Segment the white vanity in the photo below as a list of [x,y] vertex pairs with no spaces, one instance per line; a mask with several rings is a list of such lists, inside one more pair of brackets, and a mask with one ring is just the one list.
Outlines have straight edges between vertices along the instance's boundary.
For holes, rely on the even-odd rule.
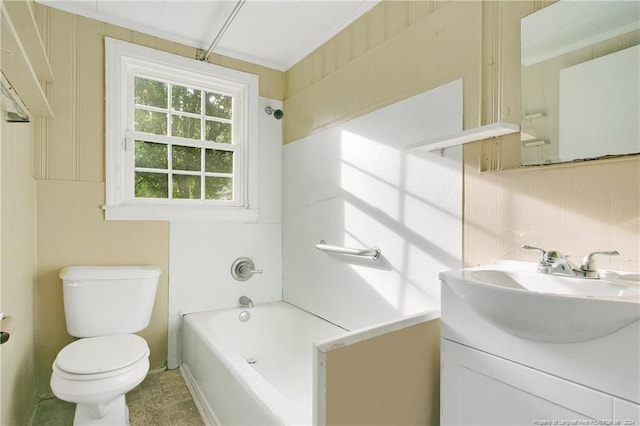
[[579,424],[640,425],[640,283],[638,274],[603,273],[600,279],[574,278],[537,273],[535,263],[505,261],[489,266],[441,273],[442,291],[441,419],[442,425],[528,425]]

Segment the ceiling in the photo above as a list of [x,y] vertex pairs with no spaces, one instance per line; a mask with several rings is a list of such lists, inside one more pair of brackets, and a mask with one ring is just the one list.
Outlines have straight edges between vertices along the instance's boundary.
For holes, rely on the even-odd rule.
[[[214,53],[285,71],[377,4],[381,0],[246,0],[214,49]],[[207,50],[238,2],[234,0],[100,0],[35,0],[39,3],[87,17],[99,20],[179,43]]]

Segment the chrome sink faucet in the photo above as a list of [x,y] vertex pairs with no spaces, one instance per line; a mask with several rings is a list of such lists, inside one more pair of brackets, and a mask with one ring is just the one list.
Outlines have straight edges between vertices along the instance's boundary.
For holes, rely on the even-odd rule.
[[241,296],[239,299],[239,304],[243,307],[249,308],[253,308],[254,305],[252,299],[246,296]]
[[564,255],[557,251],[547,251],[541,248],[524,245],[521,247],[528,250],[536,250],[540,251],[540,259],[536,270],[541,273],[591,279],[599,279],[600,277],[596,265],[594,255],[619,255],[619,251],[601,251],[588,253],[583,259],[580,268],[575,265]]

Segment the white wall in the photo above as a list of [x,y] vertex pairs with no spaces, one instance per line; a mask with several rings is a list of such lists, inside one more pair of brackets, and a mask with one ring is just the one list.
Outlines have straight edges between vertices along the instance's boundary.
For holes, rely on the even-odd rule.
[[[259,196],[260,218],[257,224],[172,223],[170,230],[169,345],[168,364],[171,369],[181,364],[181,316],[187,313],[238,306],[238,297],[246,294],[256,303],[285,300],[342,326],[353,329],[391,320],[440,306],[438,271],[461,267],[462,239],[462,169],[460,148],[448,148],[443,158],[439,152],[419,154],[405,152],[404,146],[462,130],[462,84],[459,80],[282,147],[281,122],[261,112],[267,104],[280,108],[279,102],[260,99]],[[360,247],[376,245],[382,249],[383,259],[376,263],[319,252],[313,246],[322,239],[332,244]],[[241,283],[231,278],[230,267],[236,257],[251,257],[264,273]],[[284,211],[281,203],[284,190]]]
[[[248,295],[256,303],[282,300],[282,143],[281,122],[263,112],[267,104],[275,108],[282,108],[282,102],[261,98],[259,107],[258,204],[260,211],[258,223],[171,223],[170,236],[169,321],[169,343],[168,364],[170,369],[180,365],[182,357],[181,332],[182,314],[237,306],[240,295]],[[247,281],[240,282],[233,279],[230,273],[232,262],[238,257],[250,257],[258,268],[264,271],[262,275],[255,275]]]
[[[459,80],[288,144],[284,147],[283,292],[285,300],[349,329],[364,327],[440,306],[440,285],[437,275],[439,271],[462,267],[462,156],[460,147],[448,148],[443,158],[439,152],[416,154],[404,151],[404,146],[462,130],[462,81]],[[383,259],[378,262],[328,254],[314,249],[320,239],[332,244],[358,248],[376,246],[382,250]]]

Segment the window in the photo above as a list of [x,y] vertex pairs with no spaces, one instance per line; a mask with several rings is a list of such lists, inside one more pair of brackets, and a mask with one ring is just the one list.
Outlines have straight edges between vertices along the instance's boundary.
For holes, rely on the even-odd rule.
[[107,158],[106,181],[107,202],[105,208],[107,219],[124,220],[196,220],[255,221],[257,217],[255,200],[257,84],[257,76],[111,39],[106,39]]
[[239,180],[234,177],[234,159],[241,156],[242,144],[234,143],[234,131],[233,96],[136,75],[134,79],[133,114],[133,124],[128,141],[133,140],[133,166],[134,170],[133,197],[137,199],[178,199],[228,201],[233,203],[240,195],[235,183]]

